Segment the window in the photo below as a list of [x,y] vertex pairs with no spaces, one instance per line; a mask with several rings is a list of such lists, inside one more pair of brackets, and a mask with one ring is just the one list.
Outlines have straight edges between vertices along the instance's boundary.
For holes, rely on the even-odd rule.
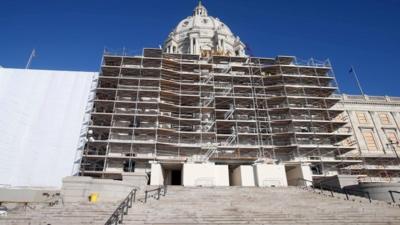
[[358,112],[356,113],[358,121],[360,124],[366,124],[368,123],[366,115],[364,112]]
[[[386,133],[388,140],[389,145],[391,141],[391,143],[393,143],[394,150],[395,148],[397,152],[399,146],[398,146],[397,142],[398,143],[397,135],[396,134],[395,130],[389,130],[391,131],[387,131]],[[388,147],[391,149],[392,149],[392,147]]]
[[382,124],[385,125],[391,124],[389,117],[390,116],[386,113],[379,113],[379,117]]
[[363,134],[364,139],[367,146],[367,149],[370,151],[376,151],[378,150],[377,147],[374,137],[373,131],[371,130],[366,130],[362,132]]
[[320,175],[324,174],[322,172],[322,168],[320,164],[316,164],[314,165],[310,165],[311,170],[313,175]]

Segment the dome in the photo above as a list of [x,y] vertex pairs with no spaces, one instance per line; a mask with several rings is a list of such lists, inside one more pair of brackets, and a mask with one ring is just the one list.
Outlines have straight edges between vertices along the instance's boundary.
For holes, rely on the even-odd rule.
[[241,42],[239,37],[235,36],[231,31],[228,26],[218,19],[208,15],[207,9],[202,4],[200,0],[198,6],[193,11],[192,15],[182,20],[170,34],[164,44],[163,48],[164,52],[170,53],[193,54],[199,54],[203,56],[218,55],[245,56],[245,45]]

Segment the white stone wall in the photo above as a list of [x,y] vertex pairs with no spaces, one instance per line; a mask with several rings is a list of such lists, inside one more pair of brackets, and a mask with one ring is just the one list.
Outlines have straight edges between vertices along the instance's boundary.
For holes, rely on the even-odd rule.
[[229,176],[228,165],[216,165],[209,163],[205,164],[185,163],[182,170],[183,176],[183,185],[186,186],[229,186]]
[[255,186],[255,180],[253,166],[247,165],[243,165],[238,167],[233,171],[232,176],[232,183],[229,185],[234,186]]
[[164,183],[164,175],[163,170],[161,164],[156,162],[152,162],[151,165],[151,172],[150,181],[150,185],[163,185]]
[[301,179],[299,178],[307,180],[312,181],[312,172],[309,164],[299,164],[294,166],[292,165],[287,165],[288,169],[286,169],[286,173],[288,185],[294,186],[303,185],[303,184],[308,186],[312,184],[298,179]]
[[285,166],[283,165],[261,164],[255,164],[254,167],[254,173],[256,185],[260,187],[277,186],[288,186],[285,168]]
[[[400,110],[400,100],[390,100],[390,98],[386,98],[386,100],[377,101],[369,100],[368,97],[356,100],[348,99],[345,95],[345,100],[336,106],[339,108],[343,108],[349,116],[349,121],[348,126],[353,128],[353,137],[357,142],[354,147],[359,151],[367,153],[372,153],[368,149],[362,133],[362,129],[369,129],[373,130],[375,140],[378,150],[374,153],[384,153],[388,152],[392,154],[392,150],[387,146],[388,140],[385,130],[393,130],[396,132],[397,138],[399,138]],[[357,112],[364,112],[368,120],[366,124],[360,124],[357,116]],[[379,113],[387,113],[391,124],[382,124]]]

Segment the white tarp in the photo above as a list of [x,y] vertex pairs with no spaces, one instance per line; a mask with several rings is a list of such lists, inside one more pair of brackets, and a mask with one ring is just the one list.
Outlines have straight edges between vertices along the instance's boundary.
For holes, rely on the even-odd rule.
[[63,177],[71,175],[82,123],[91,85],[97,73],[92,72],[59,71],[12,69],[0,68],[0,185],[23,186],[34,186],[61,187],[61,182]]

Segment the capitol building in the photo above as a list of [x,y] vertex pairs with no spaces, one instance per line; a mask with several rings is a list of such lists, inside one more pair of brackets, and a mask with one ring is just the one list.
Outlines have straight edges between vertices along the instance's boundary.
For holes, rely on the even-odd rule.
[[118,224],[343,224],[399,224],[400,190],[400,97],[359,95],[350,95],[340,92],[331,62],[326,59],[303,59],[288,55],[261,57],[251,55],[246,45],[224,22],[210,14],[200,0],[190,15],[177,23],[159,48],[144,48],[140,54],[130,54],[128,50],[116,51],[104,50],[99,71],[76,71],[0,68],[0,224],[60,225],[79,224],[113,225]]
[[[244,43],[218,18],[211,16],[200,1],[190,16],[185,18],[168,34],[162,48],[144,48],[141,55],[130,55],[126,52],[104,51],[100,72],[88,72],[0,69],[3,90],[0,94],[2,104],[8,109],[2,112],[4,136],[15,141],[1,141],[0,172],[0,183],[7,186],[44,186],[61,187],[62,177],[72,176],[76,179],[89,179],[129,182],[138,186],[154,185],[213,186],[296,186],[303,182],[329,179],[340,187],[365,182],[397,183],[400,179],[399,139],[400,119],[400,97],[356,95],[340,94],[330,60],[300,59],[294,56],[281,55],[268,57],[249,56]],[[34,73],[37,77],[21,87],[15,84],[31,77]],[[32,89],[35,84],[38,91],[33,95],[25,91]],[[22,102],[26,107],[16,107],[15,102]]]
[[277,186],[298,185],[299,179],[316,180],[334,176],[353,175],[354,181],[365,180],[393,181],[398,179],[399,161],[395,153],[398,149],[399,99],[387,97],[376,97],[339,95],[331,64],[328,60],[301,60],[293,56],[275,56],[270,58],[247,56],[244,43],[219,19],[209,15],[207,10],[200,2],[190,16],[180,21],[168,36],[161,49],[144,49],[141,56],[128,55],[124,53],[105,52],[93,104],[86,143],[84,147],[79,175],[99,178],[122,180],[126,177],[138,176],[134,179],[153,185],[216,186]]

